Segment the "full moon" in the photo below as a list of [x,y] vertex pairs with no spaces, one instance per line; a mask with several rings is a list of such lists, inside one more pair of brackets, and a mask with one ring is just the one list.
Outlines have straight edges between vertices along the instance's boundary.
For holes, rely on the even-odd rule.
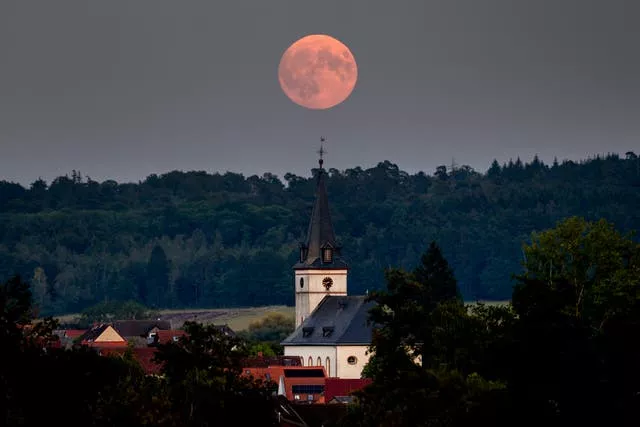
[[327,35],[316,34],[303,37],[291,45],[284,53],[280,61],[278,72],[278,77],[282,90],[292,101],[301,106],[311,109],[328,109],[339,104],[348,98],[355,86],[358,75],[357,66],[353,55],[347,46],[338,40]]

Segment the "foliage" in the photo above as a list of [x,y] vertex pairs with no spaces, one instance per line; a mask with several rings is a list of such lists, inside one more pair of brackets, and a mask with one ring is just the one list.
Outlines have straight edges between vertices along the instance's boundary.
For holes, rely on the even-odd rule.
[[157,317],[157,313],[149,309],[143,305],[133,300],[123,302],[113,301],[100,303],[93,306],[89,307],[82,311],[78,322],[81,327],[88,327],[96,323],[108,322],[118,320],[142,320],[151,319]]
[[185,426],[209,426],[211,420],[218,419],[233,420],[233,424],[246,425],[270,425],[273,420],[270,399],[270,387],[258,380],[242,375],[242,360],[248,354],[244,343],[241,339],[229,336],[213,325],[205,326],[197,323],[187,322],[184,327],[189,336],[181,338],[179,343],[160,345],[156,358],[164,364],[163,371],[167,379],[174,410],[179,413]]
[[[297,242],[304,239],[314,195],[313,178],[286,174],[282,182],[272,174],[246,177],[235,173],[175,172],[151,176],[139,183],[95,182],[76,173],[47,183],[39,179],[28,188],[0,181],[0,279],[18,273],[32,281],[34,296],[42,314],[76,312],[100,302],[136,300],[153,307],[221,307],[293,304],[290,269],[297,257]],[[425,242],[437,240],[455,272],[459,288],[465,299],[508,299],[511,294],[510,274],[520,272],[521,244],[534,231],[550,228],[558,221],[576,214],[589,220],[605,218],[622,231],[640,228],[640,161],[632,153],[623,158],[613,155],[593,158],[580,163],[567,161],[546,165],[536,158],[528,164],[518,159],[501,166],[495,161],[485,175],[464,167],[439,167],[436,176],[406,173],[388,160],[368,169],[357,167],[339,171],[331,168],[327,181],[334,223],[351,265],[350,293],[360,294],[384,287],[383,267],[392,265],[407,269],[417,264]]]
[[481,351],[490,348],[490,338],[503,324],[499,321],[490,325],[488,319],[500,319],[503,314],[480,306],[470,313],[461,300],[452,271],[434,241],[421,259],[421,264],[411,273],[395,269],[386,270],[387,291],[375,292],[369,298],[377,303],[370,313],[371,320],[376,326],[370,350],[373,354],[365,370],[365,375],[372,378],[372,384],[357,394],[358,404],[344,421],[344,425],[415,426],[461,425],[478,421],[477,407],[486,410],[489,401],[494,410],[486,412],[480,421],[493,422],[499,403],[504,401],[504,382],[487,380],[476,371],[482,368]]
[[295,319],[291,316],[287,316],[281,313],[269,313],[263,318],[250,324],[246,331],[240,331],[240,336],[250,343],[249,352],[253,355],[260,353],[265,357],[269,356],[282,355],[284,350],[280,343],[295,330]]
[[637,363],[640,352],[636,337],[640,330],[640,246],[628,237],[620,234],[607,221],[589,222],[579,218],[570,218],[558,224],[556,228],[533,236],[531,245],[525,246],[526,261],[524,274],[517,276],[518,282],[513,295],[513,306],[518,318],[514,333],[514,343],[511,360],[517,361],[511,368],[510,382],[513,394],[522,404],[523,411],[569,422],[604,422],[616,424],[628,417],[634,417],[640,373]]

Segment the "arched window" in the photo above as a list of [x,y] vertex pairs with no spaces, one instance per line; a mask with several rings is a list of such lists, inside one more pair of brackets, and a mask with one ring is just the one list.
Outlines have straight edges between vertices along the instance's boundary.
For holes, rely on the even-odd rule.
[[309,356],[308,361],[308,365],[309,367],[313,366],[313,361],[311,356]]
[[331,376],[330,367],[330,358],[328,357],[327,356],[325,364],[327,378]]
[[301,366],[304,366],[304,359],[302,356],[300,359]]
[[304,278],[301,277],[299,282],[300,286],[300,288],[303,288],[304,286]]
[[317,366],[322,366],[322,364],[321,357],[318,357],[317,360]]

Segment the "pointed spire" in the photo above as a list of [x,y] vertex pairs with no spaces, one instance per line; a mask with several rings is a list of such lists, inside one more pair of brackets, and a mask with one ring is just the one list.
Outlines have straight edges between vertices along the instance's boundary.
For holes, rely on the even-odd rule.
[[311,217],[308,229],[306,245],[308,250],[308,258],[311,259],[321,256],[321,249],[325,246],[330,244],[333,249],[337,246],[329,208],[328,196],[325,184],[325,171],[321,168],[318,173],[316,192],[316,198]]
[[317,176],[316,197],[308,229],[306,242],[301,245],[301,249],[300,264],[319,266],[323,264],[327,266],[334,265],[336,261],[344,262],[336,258],[340,255],[340,248],[337,243],[330,214],[328,196],[325,184],[326,173],[323,167],[324,160],[323,157],[326,152],[322,144],[327,140],[321,136],[321,146],[318,152],[319,156],[319,168]]

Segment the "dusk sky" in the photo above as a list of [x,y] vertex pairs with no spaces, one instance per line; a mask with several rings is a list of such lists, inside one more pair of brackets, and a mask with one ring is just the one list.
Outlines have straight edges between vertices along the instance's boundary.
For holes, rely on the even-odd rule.
[[[411,173],[420,170],[430,173],[440,164],[467,164],[484,173],[494,157],[502,162],[518,156],[528,161],[537,153],[545,161],[568,159],[578,160],[609,152],[640,151],[640,2],[633,0],[326,0],[132,1],[1,0],[0,9],[0,178],[27,184],[42,176],[46,181],[75,169],[96,180],[134,181],[173,170],[237,171],[246,175],[291,172],[306,176],[315,164],[320,135],[328,138],[325,166],[332,168],[369,167],[388,159]],[[348,45],[357,62],[359,80],[348,100],[329,110],[308,110],[292,102],[282,93],[277,74],[280,58],[289,45],[301,37],[313,33],[329,34]]]

